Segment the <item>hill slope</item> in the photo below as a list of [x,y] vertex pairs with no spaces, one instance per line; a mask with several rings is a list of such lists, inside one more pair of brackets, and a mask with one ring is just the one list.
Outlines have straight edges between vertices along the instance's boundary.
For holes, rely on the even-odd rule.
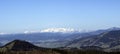
[[75,47],[79,48],[85,46],[98,46],[102,48],[104,48],[108,50],[111,50],[120,49],[120,30],[114,30],[116,31],[111,31],[103,33],[98,35],[87,37],[81,39],[81,38],[73,41],[69,43],[70,44],[66,47]]
[[30,54],[54,54],[52,53],[57,54],[61,54],[59,53],[58,52],[51,49],[43,48],[35,46],[32,44],[28,42],[19,40],[15,40],[11,42],[9,42],[9,43],[5,45],[0,48],[0,54],[2,53],[3,54],[27,54],[25,53]]
[[15,40],[11,42],[10,42],[7,44],[1,47],[2,50],[6,51],[10,50],[17,51],[24,50],[22,51],[27,51],[35,49],[38,49],[40,47],[35,46],[32,44],[28,42],[19,40]]

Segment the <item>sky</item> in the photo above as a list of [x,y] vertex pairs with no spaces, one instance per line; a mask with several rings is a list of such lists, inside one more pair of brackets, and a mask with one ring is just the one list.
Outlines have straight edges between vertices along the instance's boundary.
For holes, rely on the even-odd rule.
[[100,29],[114,27],[120,27],[120,0],[0,0],[0,32],[6,32],[10,33],[15,32],[22,32],[28,30],[39,30],[47,28],[66,28],[83,29],[92,30],[96,29]]

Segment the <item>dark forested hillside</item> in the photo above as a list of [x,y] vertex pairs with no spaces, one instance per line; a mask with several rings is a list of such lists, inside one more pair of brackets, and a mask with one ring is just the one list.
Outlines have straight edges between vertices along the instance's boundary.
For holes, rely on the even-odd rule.
[[9,42],[9,43],[5,45],[0,48],[0,54],[116,54],[120,52],[106,52],[98,50],[90,50],[92,49],[88,50],[84,50],[80,49],[82,50],[78,49],[71,49],[57,48],[56,49],[44,48],[35,46],[32,44],[28,42],[19,40],[15,40],[11,42]]
[[118,52],[120,49],[120,30],[116,30],[114,31],[104,32],[104,33],[97,35],[83,38],[77,39],[69,43],[67,47],[74,47],[79,48],[85,46],[97,46],[103,48],[105,48],[105,51],[116,51],[116,48]]

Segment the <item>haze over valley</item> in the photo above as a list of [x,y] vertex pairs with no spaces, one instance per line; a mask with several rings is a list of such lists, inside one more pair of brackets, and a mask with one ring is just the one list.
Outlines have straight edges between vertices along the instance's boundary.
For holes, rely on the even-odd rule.
[[118,0],[0,0],[0,54],[120,54],[120,1]]

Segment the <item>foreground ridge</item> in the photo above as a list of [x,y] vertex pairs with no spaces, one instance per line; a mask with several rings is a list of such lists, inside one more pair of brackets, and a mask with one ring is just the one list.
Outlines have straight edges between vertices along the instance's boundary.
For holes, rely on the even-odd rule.
[[93,50],[89,49],[91,50],[86,50],[74,49],[70,48],[72,49],[58,48],[51,49],[47,48],[38,47],[26,41],[19,40],[15,40],[11,42],[9,42],[9,43],[5,45],[0,48],[0,54],[116,54],[120,53],[120,52],[106,52],[97,50]]

